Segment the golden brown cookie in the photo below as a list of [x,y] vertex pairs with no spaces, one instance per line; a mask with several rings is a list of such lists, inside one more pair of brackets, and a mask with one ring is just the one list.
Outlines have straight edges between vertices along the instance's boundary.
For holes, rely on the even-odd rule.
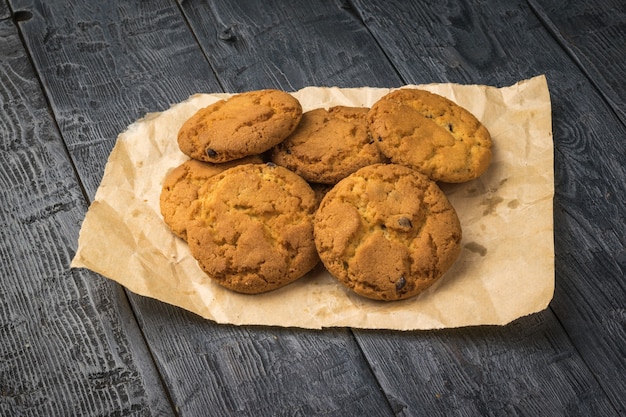
[[199,188],[211,177],[227,169],[241,164],[258,163],[263,162],[260,156],[251,156],[221,164],[214,164],[191,159],[186,161],[168,173],[165,178],[160,196],[160,210],[165,222],[176,236],[186,240],[186,227],[191,215],[190,209],[192,204],[197,198]]
[[439,279],[452,265],[460,252],[461,227],[455,210],[437,185],[425,176],[409,168],[394,164],[378,164],[362,168],[341,181],[324,197],[315,217],[315,243],[324,266],[342,283],[362,296],[379,300],[400,300],[417,295]]
[[178,134],[178,143],[181,151],[192,158],[209,162],[223,162],[263,153],[282,141],[297,127],[302,115],[302,109],[298,100],[286,92],[268,89],[241,93],[210,105],[198,111],[183,124]]
[[370,135],[366,118],[369,108],[357,107],[336,106],[328,109],[319,108],[304,113],[301,122],[294,132],[282,142],[272,149],[271,159],[277,164],[288,168],[297,173],[308,181],[318,183],[333,184],[360,168],[372,164],[382,162],[383,158],[377,146]]
[[492,143],[490,135],[486,128],[467,110],[442,96],[418,89],[400,89],[387,94],[373,105],[368,116],[371,131],[383,154],[393,162],[411,167],[423,173],[436,181],[455,183],[468,181],[479,177],[490,164]]
[[210,178],[200,191],[195,207],[195,220],[187,228],[188,241],[191,252],[205,272],[222,286],[241,293],[256,294],[279,288],[296,280],[312,269],[319,262],[313,238],[313,218],[317,204],[314,193],[308,184],[299,176],[283,167],[270,164],[239,165]]

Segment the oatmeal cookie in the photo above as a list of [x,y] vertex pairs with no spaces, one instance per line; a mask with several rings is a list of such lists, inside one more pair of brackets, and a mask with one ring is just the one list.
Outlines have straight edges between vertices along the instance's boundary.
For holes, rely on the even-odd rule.
[[178,144],[182,152],[192,158],[209,162],[225,162],[246,156],[260,154],[268,150],[285,139],[298,125],[302,116],[302,107],[297,99],[284,91],[267,89],[237,94],[226,100],[219,101],[199,110],[183,124],[178,133]]
[[187,228],[188,241],[191,252],[207,275],[223,286],[237,292],[253,294],[274,290],[297,280],[313,268],[319,262],[313,238],[313,219],[317,204],[314,192],[304,179],[285,168],[270,163],[241,165],[227,170],[210,178],[200,190],[194,208],[194,219]]
[[190,209],[193,202],[197,199],[199,190],[209,178],[227,169],[241,164],[262,163],[261,156],[250,156],[226,163],[218,164],[209,163],[191,159],[186,161],[168,173],[165,177],[160,196],[160,210],[165,222],[176,236],[186,240],[186,227],[191,217]]
[[378,164],[362,168],[341,181],[325,195],[315,217],[314,230],[316,247],[324,266],[344,285],[362,296],[378,300],[399,300],[417,295],[435,282],[451,267],[461,250],[461,226],[455,210],[436,183],[410,168],[395,164]]
[[382,153],[394,163],[406,165],[419,171],[436,181],[455,183],[465,182],[476,178],[483,174],[490,164],[492,153],[492,142],[489,132],[469,111],[442,96],[418,89],[400,89],[387,94],[373,105],[368,116],[371,131]]
[[304,113],[301,122],[294,132],[283,141],[272,149],[271,158],[277,164],[288,168],[302,176],[307,181],[315,183],[334,184],[351,173],[362,167],[383,161],[383,157],[370,134],[366,118],[369,108],[357,107],[336,106],[328,109],[319,108]]

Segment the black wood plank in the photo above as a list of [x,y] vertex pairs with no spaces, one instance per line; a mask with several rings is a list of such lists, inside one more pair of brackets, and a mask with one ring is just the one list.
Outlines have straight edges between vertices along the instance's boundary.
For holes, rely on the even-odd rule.
[[626,3],[622,0],[605,0],[590,2],[579,1],[568,3],[567,7],[563,7],[563,2],[556,0],[528,0],[530,5],[553,35],[562,45],[602,93],[624,123],[626,123],[626,55]]
[[[398,86],[398,78],[386,76],[395,71],[371,37],[368,31],[344,3],[296,1],[289,4],[273,1],[269,2],[216,0],[212,1],[184,1],[181,5],[201,45],[221,83],[228,92],[236,92],[265,88],[278,88],[288,91],[293,91],[306,86],[332,86],[351,87],[372,86],[391,87]],[[396,83],[388,86],[390,78]]]
[[[624,229],[626,208],[623,197],[626,191],[626,158],[623,143],[626,130],[595,88],[527,6],[522,2],[459,2],[452,5],[409,5],[405,2],[386,2],[384,8],[364,1],[355,1],[360,14],[407,82],[425,82],[429,77],[442,81],[503,85],[541,73],[546,73],[551,90],[555,147],[555,202],[556,292],[551,307],[602,388],[607,392],[616,410],[622,414],[626,409],[623,394],[626,390],[622,376],[626,373],[625,351],[626,337],[623,314],[626,289],[623,285],[625,243]],[[391,341],[385,353],[394,352],[396,344]],[[617,43],[626,42],[623,36],[613,40]]]
[[359,331],[358,339],[392,404],[397,415],[453,416],[609,416],[618,415],[595,380],[591,377],[568,338],[551,312],[544,312],[517,320],[505,329],[488,326],[461,331],[453,330],[429,331],[416,336],[406,333]]
[[[313,333],[285,330],[214,326],[203,321],[197,325],[204,331],[194,340],[197,331],[193,317],[174,308],[133,296],[142,324],[179,409],[190,416],[213,406],[225,413],[240,408],[251,414],[262,414],[269,400],[260,392],[248,393],[253,385],[274,387],[269,401],[286,414],[287,407],[297,408],[298,396],[310,410],[315,404],[305,401],[319,394],[326,414],[349,414],[353,396],[372,396],[371,404],[379,404],[379,394],[371,388],[371,377],[354,351],[354,344],[344,331]],[[194,65],[202,65],[189,53],[184,64],[192,68],[193,79],[167,85],[169,78],[186,77],[181,60],[170,57],[178,47],[162,48],[152,46],[171,42],[179,47],[190,48],[186,34],[177,32],[173,39],[157,39],[152,15],[140,6],[112,3],[107,10],[126,18],[123,25],[103,12],[97,13],[97,7],[73,3],[70,12],[47,3],[34,5],[46,18],[42,28],[29,27],[31,38],[27,38],[35,59],[66,139],[91,195],[95,191],[104,161],[119,129],[112,127],[118,122],[122,127],[138,116],[135,105],[152,100],[157,104],[167,106],[160,99],[179,100],[183,88],[196,89],[197,84],[212,85],[214,81],[193,72]],[[327,3],[312,10],[320,16],[310,22],[297,11],[313,9],[303,3],[290,5],[262,4],[273,13],[260,11],[252,4],[222,5],[213,13],[210,7],[200,22],[194,21],[194,28],[208,27],[205,38],[199,37],[214,70],[220,74],[221,59],[232,61],[237,71],[221,70],[229,76],[219,78],[220,84],[233,91],[275,85],[287,89],[307,84],[372,85],[396,85],[402,81],[390,66],[381,64],[381,56],[347,9]],[[558,392],[574,412],[589,409],[605,410],[606,404],[597,395],[593,381],[581,389],[585,402],[577,404],[569,392],[558,388],[560,382],[552,377],[564,374],[568,389],[573,388],[570,381],[587,380],[589,375],[582,367],[580,359],[553,319],[540,323],[540,331],[529,331],[518,347],[519,354],[511,355],[521,362],[539,353],[546,344],[546,338],[556,332],[558,346],[553,352],[561,359],[550,364],[554,372],[542,371],[540,362],[534,361],[522,386],[506,386],[506,398],[530,397],[525,408],[548,408],[552,397],[544,393]],[[502,343],[496,347],[485,345],[482,333],[451,332],[460,335],[468,356],[479,354],[488,360],[477,361],[489,371],[489,384],[470,384],[470,401],[477,407],[497,407],[496,387],[517,369],[492,353],[507,349],[518,332],[512,327],[486,339]],[[426,349],[437,354],[436,368],[425,369],[440,376],[444,371],[453,376],[447,379],[451,397],[461,399],[469,394],[461,382],[466,380],[473,368],[464,362],[446,365],[449,354],[440,348],[451,343],[452,336],[446,334],[440,339],[426,340]],[[393,365],[393,357],[387,350],[399,342],[410,355],[421,355],[410,346],[424,340],[421,334],[408,333],[406,341],[374,337],[367,353],[373,364]],[[405,398],[393,399],[394,385],[411,386],[406,381],[426,370],[413,368],[404,371],[392,366],[392,370],[377,374],[394,404],[413,404],[404,411],[417,413],[420,405]],[[78,29],[93,13],[105,29],[115,29],[111,48],[93,49]],[[140,28],[145,28],[143,48],[159,50],[159,59],[149,68],[119,55],[130,54],[132,58],[143,52],[131,35]],[[297,380],[293,386],[305,385],[304,395],[296,390],[277,393],[294,376],[278,366],[284,361],[312,375]],[[79,79],[80,95],[74,98],[58,79],[58,67],[84,71],[70,76]],[[332,50],[313,49],[322,34],[327,41],[335,36],[348,43],[347,56],[332,54]],[[157,75],[154,66],[164,68],[165,89],[151,88],[150,78]],[[212,371],[222,365],[221,358],[235,356],[230,352],[242,352],[239,363],[229,362],[218,378]],[[224,407],[227,390],[217,391],[220,385],[246,388]],[[170,9],[157,5],[158,15],[168,16],[166,28],[181,24]],[[275,66],[276,52],[286,47],[298,57],[295,63],[285,59]],[[235,22],[235,48],[220,50],[219,42],[229,40],[229,27]],[[292,19],[303,24],[307,38],[294,37]],[[319,383],[327,377],[332,381],[331,387],[345,386],[335,395]],[[230,7],[237,7],[237,19],[223,23],[218,19],[229,14]],[[262,363],[269,372],[252,374],[249,367]],[[436,409],[437,401],[434,391],[424,406]],[[102,94],[105,105],[91,109],[89,99],[98,102]],[[192,4],[184,3],[187,15],[193,17]],[[88,149],[102,149],[95,161]],[[323,18],[328,14],[330,21],[343,24],[326,26]],[[119,76],[130,73],[136,77],[133,83]],[[367,335],[361,334],[358,343],[367,347]],[[428,81],[436,81],[437,72],[431,68]],[[481,391],[490,394],[491,402],[478,397]],[[102,84],[88,82],[91,72]],[[322,341],[330,346],[330,350],[320,353]],[[315,53],[311,59],[304,52],[310,46]],[[270,348],[271,336],[282,342]],[[416,397],[416,388],[401,393]],[[366,59],[351,59],[351,55],[372,56]],[[102,69],[102,62],[114,65],[113,69]],[[351,365],[357,370],[352,376],[346,371]],[[373,414],[384,412],[384,408],[374,408]],[[262,36],[269,31],[275,34],[274,38]],[[353,30],[358,43],[348,36]],[[205,378],[211,382],[208,388],[203,385]],[[98,168],[88,167],[91,159]],[[321,359],[308,362],[309,357]],[[250,394],[254,398],[243,402]],[[341,353],[346,347],[350,354]]]
[[[219,87],[203,55],[174,5],[162,1],[149,3],[107,2],[102,4],[70,3],[48,1],[17,5],[33,12],[33,19],[23,25],[24,36],[48,95],[62,135],[89,196],[94,194],[109,152],[119,131],[147,111],[159,111],[197,91],[219,91]],[[250,415],[293,414],[359,415],[366,412],[376,415],[390,415],[390,409],[350,332],[346,329],[319,334],[287,329],[242,328],[216,325],[176,308],[131,294],[130,298],[178,413],[187,415],[223,415],[244,414]]]
[[11,13],[7,3],[6,4],[6,0],[1,0],[0,3],[0,20],[3,20],[11,17]]
[[72,1],[16,0],[11,2],[13,9],[31,12],[34,18],[22,23],[24,36],[52,107],[58,125],[89,197],[94,195],[101,178],[105,163],[119,133],[131,123],[149,112],[161,111],[197,92],[219,90],[210,68],[203,59],[198,59],[200,52],[181,16],[178,7],[169,0],[145,2],[92,2]]
[[36,77],[12,19],[0,20],[0,211],[0,416],[157,415],[171,412],[171,407],[139,331],[125,296],[119,287],[86,271],[70,270],[69,263],[75,249],[79,226],[86,209],[86,202]]
[[359,348],[347,329],[334,329],[321,332],[296,329],[250,326],[212,325],[205,320],[168,305],[137,297],[135,303],[140,311],[139,320],[150,341],[155,358],[162,368],[165,382],[181,416],[337,416],[393,416],[389,405]]
[[[385,333],[385,337],[378,337],[376,333],[356,331],[358,341],[373,366],[395,412],[419,414],[423,409],[444,416],[449,410],[441,407],[440,395],[448,397],[448,405],[460,401],[467,403],[455,412],[462,416],[467,411],[485,411],[496,407],[524,412],[549,409],[549,415],[565,415],[569,412],[592,412],[597,415],[614,413],[604,394],[551,312],[546,312],[547,319],[538,322],[521,320],[516,326],[494,329],[485,344],[485,332],[471,329],[448,332],[435,337],[412,334]],[[520,70],[521,60],[511,61],[492,41],[487,20],[492,14],[488,11],[472,11],[471,4],[457,12],[453,36],[462,41],[460,45],[452,44],[443,48],[444,59],[438,64],[433,63],[439,56],[429,50],[436,47],[438,36],[447,41],[451,39],[450,33],[437,32],[442,5],[434,6],[432,11],[420,4],[380,2],[375,5],[360,5],[364,19],[398,70],[407,76],[400,79],[394,69],[366,63],[354,79],[344,80],[347,86],[372,84],[393,86],[403,82],[450,81],[447,72],[454,73],[453,81],[479,82],[506,85],[538,73],[528,74],[535,69],[528,64],[525,72]],[[337,22],[350,21],[349,32],[364,33],[351,27],[357,25],[346,5],[314,4],[316,16],[325,15],[324,27],[332,26],[334,30],[321,36],[298,11],[313,7],[293,1],[289,6],[265,1],[262,8],[251,2],[239,2],[235,10],[219,1],[207,3],[182,3],[183,7],[210,61],[220,63],[214,66],[217,76],[239,89],[258,88],[257,79],[275,81],[265,73],[274,51],[282,47],[289,56],[298,56],[298,51],[313,50],[328,39],[343,39],[346,51],[355,49],[357,55],[370,55],[372,60],[381,59],[374,42],[363,37],[356,40],[344,32],[346,25]],[[309,74],[298,72],[295,81],[288,79],[277,85],[281,88],[318,83],[319,79],[315,70],[321,64],[309,64]],[[451,362],[447,346],[460,339],[468,352],[481,358],[472,364],[462,358]],[[535,359],[519,374],[518,363],[543,356],[546,346],[554,346],[549,357],[562,358],[551,364],[556,370]],[[445,390],[435,390],[427,383],[416,383],[424,372],[446,380]],[[236,36],[228,38],[229,47],[219,47],[219,33],[210,27],[236,27]],[[421,358],[424,349],[432,353],[434,360],[408,364],[395,357]],[[288,44],[278,34],[296,25],[303,36],[292,36]],[[544,36],[545,31],[529,12],[525,3],[517,6]],[[328,56],[319,56],[327,67],[342,66],[343,60],[328,60]],[[508,32],[519,29],[500,24],[501,30],[515,42],[516,35]],[[590,381],[583,388],[586,395],[581,398],[575,381]],[[555,405],[552,395],[541,395],[548,392],[558,392],[562,402]],[[484,379],[471,379],[478,371],[487,373]],[[229,70],[229,61],[236,68],[245,68],[246,72]],[[519,341],[519,327],[524,330],[526,337]],[[310,54],[304,62],[308,64],[316,58]],[[519,375],[515,383],[508,383],[512,375]],[[280,74],[288,78],[290,74],[281,67]],[[508,358],[498,353],[513,350]],[[528,23],[522,22],[521,29],[528,30]],[[412,45],[425,48],[419,51],[411,49]],[[436,33],[428,38],[429,27]],[[487,9],[495,5],[485,4],[483,8]],[[524,397],[525,404],[516,405]],[[233,57],[242,49],[243,55]],[[474,45],[475,38],[483,43]],[[370,75],[369,68],[378,73]],[[379,16],[386,20],[380,24]],[[471,27],[459,27],[465,23]]]

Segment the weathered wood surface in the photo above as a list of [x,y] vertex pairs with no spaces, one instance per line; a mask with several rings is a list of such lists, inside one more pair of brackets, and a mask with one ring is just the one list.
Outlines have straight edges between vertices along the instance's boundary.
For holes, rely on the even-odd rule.
[[33,17],[20,25],[48,97],[57,123],[89,198],[93,197],[101,178],[105,163],[119,133],[135,120],[150,112],[161,111],[199,91],[220,90],[210,68],[181,17],[178,7],[170,1],[128,2],[32,1],[19,0],[11,2],[13,10],[28,10]]
[[626,78],[626,40],[626,2],[619,0],[605,0],[590,2],[574,2],[564,7],[563,1],[553,0],[528,0],[531,6],[545,25],[547,29],[571,56],[581,70],[602,93],[621,119],[626,125],[626,86],[624,82]]
[[311,85],[351,87],[371,86],[392,87],[400,85],[395,78],[395,84],[389,86],[389,74],[393,74],[395,70],[366,28],[352,13],[349,5],[338,2],[313,2],[299,1],[288,4],[274,1],[266,2],[242,1],[235,5],[229,0],[181,2],[181,6],[220,82],[226,91],[233,92],[272,87],[292,91]]
[[9,18],[0,21],[0,334],[0,416],[124,415],[168,412],[171,408],[123,292],[119,287],[87,271],[69,270],[68,265],[76,245],[76,239],[87,205],[49,108],[14,24]]
[[[605,0],[593,16],[610,16],[617,46],[604,53],[591,47],[602,38],[603,19],[576,19],[590,13],[582,0],[570,5],[568,14],[549,1],[467,1],[450,4],[415,5],[408,2],[207,1],[103,2],[11,0],[11,11],[26,11],[14,23],[0,1],[1,114],[0,185],[0,272],[0,415],[536,415],[623,415],[625,411],[623,374],[626,369],[623,278],[626,265],[624,242],[626,174],[623,141],[626,131],[618,117],[624,82],[619,45],[625,45],[623,7],[616,1]],[[131,294],[89,271],[70,271],[68,265],[88,200],[94,195],[117,134],[147,112],[160,111],[198,91],[239,91],[269,87],[293,90],[307,85],[382,86],[441,81],[505,85],[542,73],[547,74],[552,96],[555,141],[557,289],[550,309],[507,326],[406,333],[335,329],[320,331],[215,325],[183,310]],[[558,34],[574,30],[577,41],[570,49]]]
[[[572,341],[617,409],[624,413],[626,403],[622,394],[626,389],[622,375],[626,374],[626,331],[623,314],[626,291],[623,283],[626,212],[626,148],[623,141],[626,131],[592,81],[581,75],[580,69],[559,46],[532,11],[514,2],[492,2],[455,7],[443,13],[441,8],[407,7],[401,2],[386,2],[384,7],[372,7],[357,0],[357,9],[406,82],[427,82],[426,72],[442,81],[504,85],[545,72],[550,86],[553,112],[553,130],[555,145],[555,215],[556,291],[551,307]],[[615,41],[624,50],[626,42],[623,36]],[[626,15],[622,14],[622,23],[626,23]],[[437,40],[437,48],[433,48],[433,40]]]

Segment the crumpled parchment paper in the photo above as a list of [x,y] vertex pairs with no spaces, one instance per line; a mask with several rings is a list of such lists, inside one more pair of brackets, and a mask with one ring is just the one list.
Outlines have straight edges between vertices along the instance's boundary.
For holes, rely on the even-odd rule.
[[[553,199],[553,148],[550,98],[545,76],[538,76],[504,88],[474,85],[434,84],[416,86],[449,98],[472,112],[490,131],[493,141],[493,161],[487,172],[478,179],[467,183],[441,186],[458,212],[463,229],[462,252],[453,267],[427,291],[412,299],[394,302],[381,302],[364,299],[341,286],[321,265],[300,280],[279,290],[259,295],[244,295],[231,292],[212,282],[200,269],[184,241],[175,237],[163,222],[158,206],[163,179],[168,172],[188,158],[177,147],[177,132],[184,121],[199,109],[230,95],[226,94],[197,94],[163,112],[148,114],[120,134],[108,160],[101,184],[83,222],[72,267],[90,269],[121,284],[132,292],[178,306],[219,323],[267,325],[318,328],[337,326],[364,328],[410,330],[482,325],[500,325],[547,308],[554,290]],[[369,106],[391,90],[380,88],[331,88],[307,87],[292,94],[300,100],[304,111],[336,105]]]

